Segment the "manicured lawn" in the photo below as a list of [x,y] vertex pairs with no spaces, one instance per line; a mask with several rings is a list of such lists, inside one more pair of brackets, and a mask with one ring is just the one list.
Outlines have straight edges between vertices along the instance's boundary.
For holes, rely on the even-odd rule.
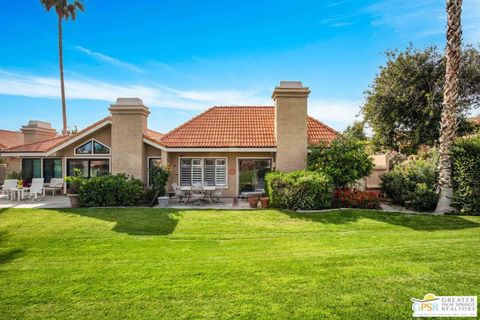
[[296,214],[272,210],[256,211],[183,211],[152,209],[119,209],[33,210],[10,209],[0,211],[0,319],[184,319],[188,318],[361,319],[405,319],[411,316],[411,297],[422,298],[428,291],[440,295],[480,295],[480,217],[414,216],[364,211],[347,211],[311,214]]

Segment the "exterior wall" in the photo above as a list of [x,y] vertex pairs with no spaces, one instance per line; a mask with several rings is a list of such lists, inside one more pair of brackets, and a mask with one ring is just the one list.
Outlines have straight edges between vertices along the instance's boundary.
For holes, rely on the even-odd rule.
[[[95,132],[65,148],[57,152],[50,157],[58,156],[59,157],[76,157],[75,153],[75,149],[85,143],[93,139],[94,139],[103,144],[111,148],[112,144],[111,143],[111,126],[106,126],[100,130]],[[110,155],[78,155],[78,157],[101,157],[110,158]]]
[[308,88],[303,88],[300,82],[281,82],[280,87],[276,87],[272,97],[275,101],[275,127],[277,158],[277,169],[285,172],[306,168],[308,147],[307,126],[307,101],[309,92]]
[[152,157],[156,158],[160,158],[162,159],[162,163],[165,167],[167,164],[167,154],[166,152],[154,147],[144,143],[144,148],[145,152],[144,157],[145,161],[144,162],[144,167],[143,169],[145,173],[145,181],[148,182],[148,159]]
[[7,176],[12,173],[14,172],[19,173],[21,170],[21,158],[13,157],[4,157],[4,162],[6,165],[5,172],[5,176]]
[[389,171],[389,165],[390,167],[388,155],[384,154],[379,154],[381,155],[374,155],[372,156],[374,163],[374,168],[371,175],[369,177],[365,178],[365,188],[368,189],[379,189],[380,187],[381,181],[380,177],[385,173]]
[[223,192],[224,197],[237,197],[238,193],[238,178],[237,158],[272,158],[273,162],[275,162],[275,154],[270,152],[193,152],[183,153],[175,152],[168,152],[168,164],[172,169],[167,188],[168,190],[172,191],[172,183],[179,183],[179,158],[183,157],[188,158],[203,158],[210,157],[227,158],[227,187]]

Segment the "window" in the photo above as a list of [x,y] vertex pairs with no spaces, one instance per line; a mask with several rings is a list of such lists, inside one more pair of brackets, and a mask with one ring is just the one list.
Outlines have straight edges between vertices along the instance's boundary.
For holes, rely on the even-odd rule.
[[41,169],[41,159],[24,159],[26,158],[22,159],[22,178],[27,180],[31,180],[33,178],[41,178],[42,174]]
[[106,154],[110,154],[110,150],[111,149],[106,146],[95,140],[90,140],[92,141],[87,142],[80,146],[75,149],[75,154],[81,155],[98,154],[102,154],[102,155]]
[[272,164],[272,159],[240,159],[238,164],[239,166],[239,191],[242,192],[250,191],[254,191],[258,189],[264,189],[264,179],[266,174],[271,170]]
[[47,184],[53,178],[62,178],[62,160],[60,159],[43,159],[43,176]]
[[162,162],[161,158],[149,158],[148,160],[148,164],[147,173],[149,186],[151,184],[150,175],[150,168],[157,167],[158,167],[162,166]]
[[93,177],[101,176],[109,174],[109,159],[67,159],[67,175],[72,177],[75,169],[80,169],[83,176],[88,178]]
[[221,186],[225,187],[227,184],[227,171],[226,158],[221,158],[217,159],[213,158],[180,158],[180,186],[188,186],[196,184],[201,184],[211,186]]

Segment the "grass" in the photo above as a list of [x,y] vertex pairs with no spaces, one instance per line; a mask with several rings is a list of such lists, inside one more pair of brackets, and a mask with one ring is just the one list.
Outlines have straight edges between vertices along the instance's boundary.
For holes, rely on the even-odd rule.
[[154,209],[79,209],[62,210],[8,209],[0,211],[0,319],[194,319],[201,318],[222,319],[235,318],[252,319],[405,319],[411,316],[411,297],[422,298],[428,291],[440,295],[480,295],[480,217],[438,216],[415,216],[357,210],[310,214],[300,214],[270,210],[246,211],[182,211]]

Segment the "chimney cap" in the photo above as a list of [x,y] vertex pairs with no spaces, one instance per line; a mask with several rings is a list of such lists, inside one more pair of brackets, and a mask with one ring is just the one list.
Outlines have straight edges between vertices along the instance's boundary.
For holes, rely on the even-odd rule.
[[36,120],[29,120],[28,124],[25,126],[22,127],[37,128],[48,129],[52,129],[51,124],[48,122]]
[[280,81],[280,85],[279,88],[303,88],[302,82],[300,81]]
[[124,106],[143,106],[143,102],[140,98],[136,97],[132,97],[128,98],[117,98],[115,105]]

